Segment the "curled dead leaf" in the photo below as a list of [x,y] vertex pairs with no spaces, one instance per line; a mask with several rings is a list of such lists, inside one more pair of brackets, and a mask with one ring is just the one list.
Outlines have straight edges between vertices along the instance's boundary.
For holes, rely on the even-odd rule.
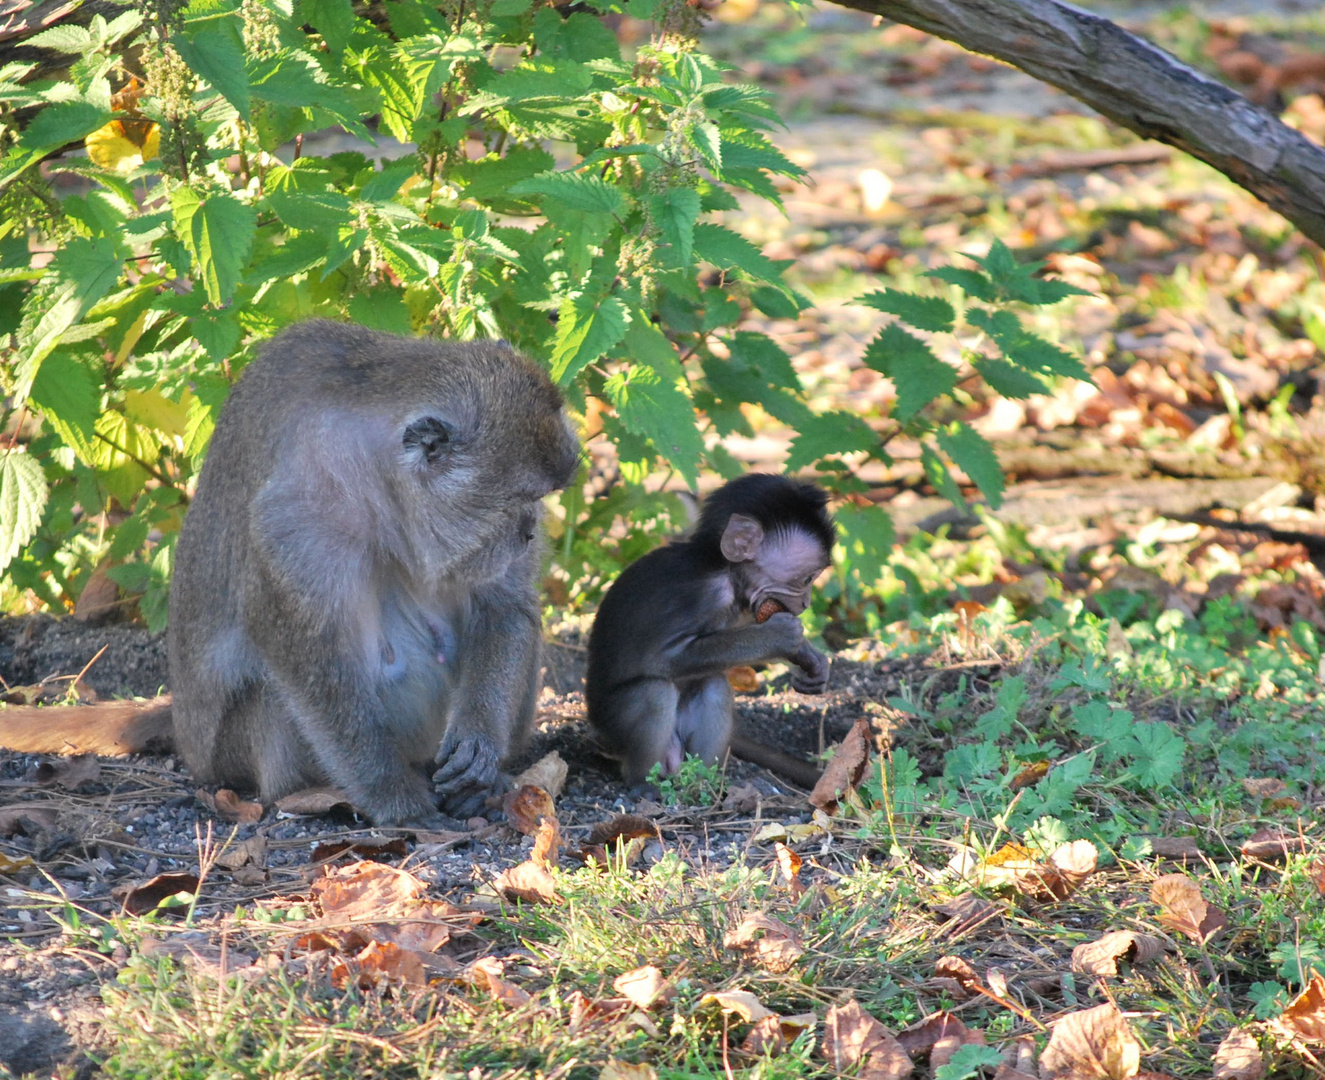
[[657,1074],[653,1066],[647,1063],[630,1063],[611,1059],[600,1071],[599,1080],[656,1080]]
[[802,859],[800,855],[781,842],[775,842],[775,852],[780,874],[788,886],[793,897],[799,897],[805,893],[805,886],[799,877],[802,865]]
[[352,817],[354,812],[353,806],[346,795],[337,789],[329,787],[313,787],[295,792],[276,801],[275,808],[279,814],[291,816],[312,816],[331,815],[345,817]]
[[235,791],[227,788],[221,788],[216,791],[211,807],[222,820],[243,824],[254,824],[261,820],[265,809],[261,803],[243,800]]
[[587,844],[609,846],[621,839],[648,838],[646,839],[660,838],[659,830],[655,824],[646,817],[633,814],[620,814],[605,822],[596,823],[591,829],[587,840]]
[[1255,1037],[1247,1028],[1233,1028],[1221,1042],[1214,1056],[1213,1080],[1262,1080],[1266,1072],[1265,1064]]
[[131,915],[143,915],[155,910],[166,901],[175,899],[173,906],[180,907],[197,892],[200,883],[197,874],[178,872],[159,874],[140,884],[112,889],[112,897],[121,903],[124,911]]
[[35,837],[55,829],[58,819],[56,811],[50,808],[23,803],[0,808],[0,836],[10,838],[16,835]]
[[1133,964],[1142,964],[1158,958],[1164,951],[1164,943],[1154,936],[1127,931],[1113,931],[1094,941],[1081,944],[1073,949],[1071,964],[1073,971],[1102,976],[1114,976],[1118,974],[1117,965],[1120,960]]
[[472,963],[466,973],[472,984],[486,990],[494,1000],[512,1008],[518,1008],[530,1003],[532,998],[525,990],[503,978],[505,964],[494,957],[489,956],[480,958]]
[[537,903],[558,904],[562,901],[556,891],[554,879],[545,867],[530,859],[499,874],[492,884],[498,893],[511,902],[520,900]]
[[751,813],[757,810],[762,798],[758,788],[751,784],[742,784],[731,789],[722,800],[721,809],[729,812],[740,813]]
[[[940,1011],[899,1032],[896,1039],[912,1059],[924,1058],[941,1045],[953,1048],[945,1051],[949,1060],[953,1051],[961,1046],[976,1043],[983,1045],[985,1041],[983,1032],[973,1032],[957,1017],[950,1012]],[[931,1068],[937,1068],[946,1061],[936,1062],[931,1059]]]
[[345,921],[357,921],[383,918],[411,908],[427,894],[427,884],[408,871],[381,863],[365,861],[327,869],[324,876],[314,881],[309,889],[325,917]]
[[420,987],[427,985],[427,978],[421,957],[411,950],[403,948],[395,943],[372,940],[352,959],[352,967],[360,990],[384,985]]
[[976,971],[967,961],[960,957],[950,955],[941,957],[935,963],[935,976],[939,978],[949,978],[954,980],[965,990],[969,992],[978,992],[977,988],[982,987],[983,983]]
[[535,835],[535,842],[530,856],[530,860],[549,869],[557,864],[562,844],[559,823],[556,816],[543,818]]
[[652,965],[646,965],[618,976],[613,983],[613,988],[632,1002],[637,1008],[646,1010],[670,1000],[675,991],[658,968]]
[[503,810],[510,825],[524,835],[532,835],[538,830],[539,824],[544,818],[555,818],[555,806],[549,793],[540,787],[529,785],[525,785],[506,794],[503,799]]
[[952,938],[958,937],[982,925],[989,920],[1001,916],[1003,909],[997,905],[972,893],[967,893],[934,906],[932,909],[940,922],[945,924],[943,929],[946,936]]
[[727,679],[733,690],[739,693],[754,693],[758,691],[760,685],[758,675],[754,668],[747,666],[732,667],[727,672]]
[[217,855],[216,863],[223,868],[234,871],[246,866],[262,867],[265,863],[267,842],[266,836],[259,834],[240,842],[227,846]]
[[86,754],[77,756],[62,758],[55,761],[43,761],[38,764],[32,777],[39,786],[56,786],[72,791],[84,786],[97,783],[101,777],[101,765],[95,754]]
[[778,1056],[805,1031],[813,1028],[818,1018],[812,1013],[789,1016],[770,1016],[756,1023],[742,1043],[741,1051],[752,1056]]
[[825,768],[809,797],[809,804],[830,814],[835,813],[839,800],[848,792],[854,790],[863,779],[869,764],[870,754],[869,748],[870,730],[868,722],[864,717],[857,719],[852,728],[835,749],[834,755]]
[[1152,854],[1160,858],[1178,861],[1192,860],[1199,861],[1203,855],[1195,837],[1187,836],[1177,837],[1149,837]]
[[1159,921],[1164,925],[1198,943],[1210,941],[1224,929],[1227,919],[1222,911],[1206,902],[1197,883],[1185,874],[1176,873],[1160,876],[1152,885],[1149,898],[1160,907]]
[[630,999],[625,997],[598,999],[591,999],[576,989],[565,999],[568,1010],[568,1026],[571,1033],[576,1035],[585,1034],[604,1029],[624,1021],[632,1012],[634,1007]]
[[1128,1023],[1116,1006],[1105,1004],[1091,1009],[1069,1013],[1054,1023],[1050,1040],[1039,1060],[1040,1075],[1045,1080],[1066,1077],[1076,1080],[1095,1078],[1102,1080],[1129,1080],[1139,1072],[1140,1047]]
[[746,1022],[755,1023],[776,1015],[761,1004],[754,994],[747,991],[735,990],[709,993],[702,996],[698,1006],[714,1005],[723,1011],[737,1015]]
[[1272,798],[1284,792],[1287,788],[1283,780],[1275,777],[1264,777],[1260,778],[1244,778],[1241,782],[1245,790],[1255,798]]
[[556,750],[547,754],[514,778],[512,785],[515,790],[525,786],[533,786],[541,788],[554,800],[559,797],[564,787],[569,768],[568,764]]
[[805,949],[800,937],[794,930],[778,920],[761,913],[747,914],[739,925],[724,935],[724,947],[736,950],[770,972],[781,973],[788,971],[804,953]]
[[1243,856],[1265,862],[1281,861],[1291,855],[1304,855],[1307,849],[1305,838],[1298,833],[1289,832],[1279,827],[1269,827],[1257,831],[1240,846],[1240,851]]
[[1271,1030],[1292,1042],[1315,1044],[1325,1043],[1325,976],[1315,971],[1312,978],[1301,994],[1288,1005],[1280,1016],[1268,1024]]
[[911,1075],[914,1065],[908,1053],[887,1028],[863,1010],[857,1001],[852,1000],[845,1005],[831,1007],[826,1017],[822,1051],[836,1072],[842,1073],[862,1065],[856,1075],[869,1080],[900,1080]]

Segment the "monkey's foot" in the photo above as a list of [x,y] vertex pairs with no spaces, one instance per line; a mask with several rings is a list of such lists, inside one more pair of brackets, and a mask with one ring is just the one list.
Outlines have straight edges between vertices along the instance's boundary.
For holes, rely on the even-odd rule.
[[442,807],[445,812],[463,820],[481,813],[488,796],[497,788],[499,777],[498,764],[500,756],[495,745],[488,736],[480,734],[459,735],[453,738],[448,732],[435,759],[439,766],[433,777],[433,781],[442,800]]

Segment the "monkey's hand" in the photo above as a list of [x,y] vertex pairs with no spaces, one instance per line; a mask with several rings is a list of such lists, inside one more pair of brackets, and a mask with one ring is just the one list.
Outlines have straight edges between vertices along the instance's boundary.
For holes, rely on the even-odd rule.
[[442,807],[445,812],[462,820],[480,813],[487,798],[497,786],[500,755],[490,736],[480,733],[468,733],[448,730],[434,760],[439,766],[432,779],[442,799]]
[[800,670],[793,670],[790,681],[794,689],[805,694],[820,694],[826,690],[829,678],[830,664],[829,659],[806,642],[793,661]]

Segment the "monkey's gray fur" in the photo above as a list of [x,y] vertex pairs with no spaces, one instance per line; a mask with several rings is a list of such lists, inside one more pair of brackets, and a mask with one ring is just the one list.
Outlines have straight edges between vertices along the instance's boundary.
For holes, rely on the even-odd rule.
[[[416,340],[320,320],[303,323],[276,336],[243,374],[222,411],[178,545],[171,596],[169,644],[175,742],[198,781],[257,791],[267,801],[310,785],[333,783],[377,824],[439,825],[437,791],[447,812],[462,817],[478,810],[498,779],[498,764],[530,729],[539,680],[540,612],[536,582],[541,498],[571,481],[580,456],[558,392],[543,371],[502,344]],[[435,762],[437,793],[426,778]]]

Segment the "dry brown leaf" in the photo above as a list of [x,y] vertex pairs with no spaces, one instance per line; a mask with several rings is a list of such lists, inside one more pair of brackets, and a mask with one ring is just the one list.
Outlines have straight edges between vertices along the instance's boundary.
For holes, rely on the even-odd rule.
[[312,787],[295,792],[276,801],[275,807],[279,814],[294,816],[319,816],[335,813],[344,815],[353,814],[353,807],[347,796],[337,789],[330,787]]
[[389,840],[342,840],[320,843],[313,848],[310,858],[315,863],[329,861],[345,855],[353,855],[365,860],[382,861],[392,858],[403,858],[409,853],[408,845],[404,838],[396,838]]
[[599,1080],[656,1080],[657,1074],[653,1066],[647,1063],[637,1063],[622,1062],[612,1058],[602,1069],[599,1074]]
[[53,762],[47,761],[40,762],[34,772],[34,781],[41,786],[57,786],[71,791],[85,785],[98,782],[101,777],[101,768],[98,758],[93,753],[78,756],[63,758]]
[[778,840],[775,844],[775,852],[780,874],[788,886],[793,898],[798,898],[804,894],[806,888],[799,876],[802,866],[802,859],[800,855]]
[[1221,1042],[1214,1056],[1213,1080],[1262,1080],[1267,1071],[1256,1039],[1247,1028],[1234,1028]]
[[524,835],[532,835],[538,830],[539,822],[545,818],[555,818],[555,806],[549,793],[540,787],[526,785],[507,793],[503,800],[503,810],[510,825]]
[[1287,1006],[1282,1014],[1269,1025],[1272,1030],[1292,1041],[1306,1043],[1325,1043],[1325,976],[1315,972],[1303,992]]
[[723,939],[724,947],[738,951],[772,973],[787,972],[804,953],[805,949],[800,937],[794,930],[778,920],[761,913],[747,914],[737,927],[726,932]]
[[1203,943],[1213,939],[1227,925],[1224,913],[1206,902],[1197,883],[1185,874],[1177,873],[1158,877],[1151,886],[1150,899],[1161,908],[1159,920],[1162,924],[1198,943]]
[[1315,887],[1318,894],[1325,898],[1325,859],[1319,859],[1314,861],[1309,870],[1310,879]]
[[869,748],[870,732],[868,721],[862,717],[857,720],[850,731],[837,746],[833,755],[809,797],[810,804],[830,814],[835,813],[839,799],[852,790],[862,781],[868,767],[870,754]]
[[856,1075],[864,1080],[902,1080],[910,1075],[914,1068],[912,1060],[900,1043],[881,1023],[862,1009],[858,1002],[852,1000],[844,1006],[832,1006],[826,1016],[822,1052],[837,1073],[845,1072],[863,1063]]
[[164,901],[179,894],[196,894],[200,884],[198,875],[182,872],[160,874],[137,885],[119,887],[112,890],[112,897],[121,903],[124,911],[131,915],[143,915],[156,909]]
[[29,869],[35,865],[32,859],[26,856],[15,858],[0,851],[0,875],[14,875],[22,871]]
[[944,925],[944,932],[949,937],[959,936],[1002,914],[1001,907],[972,893],[967,893],[936,905],[932,909]]
[[644,838],[649,839],[660,838],[657,826],[646,817],[632,814],[620,814],[606,822],[596,823],[591,829],[586,844],[608,847],[620,839]]
[[52,830],[56,827],[58,818],[55,810],[30,804],[20,804],[0,808],[0,836],[8,838],[18,835],[33,837]]
[[558,819],[553,816],[543,818],[535,835],[535,841],[530,857],[531,861],[550,869],[557,864],[562,844]]
[[260,867],[264,865],[267,845],[266,835],[258,834],[238,843],[226,847],[217,855],[216,863],[223,868],[234,871],[249,865]]
[[390,942],[371,940],[353,959],[353,968],[356,974],[358,988],[367,989],[384,984],[417,987],[426,986],[427,980],[422,959],[417,953]]
[[557,904],[562,901],[555,889],[555,882],[546,867],[528,860],[499,874],[493,883],[495,889],[507,900],[513,902],[519,900],[540,903]]
[[734,990],[704,994],[699,1003],[700,1007],[710,1004],[715,1005],[724,1012],[733,1013],[741,1017],[744,1021],[754,1023],[777,1015],[762,1005],[754,994],[747,991]]
[[227,788],[221,788],[216,791],[212,807],[219,818],[225,821],[243,824],[256,824],[263,817],[264,809],[262,803],[243,800],[236,792]]
[[949,955],[941,957],[935,962],[935,976],[939,978],[950,978],[957,982],[961,987],[969,992],[977,992],[977,988],[983,986],[982,981],[973,967],[961,957]]
[[310,891],[325,917],[342,921],[361,921],[378,920],[411,910],[427,893],[427,884],[408,871],[381,863],[366,861],[331,868],[310,886]]
[[1158,937],[1127,931],[1113,931],[1096,940],[1076,946],[1072,954],[1071,965],[1073,971],[1102,976],[1117,976],[1117,963],[1122,960],[1132,964],[1147,963],[1164,953],[1164,944]]
[[1050,769],[1050,761],[1041,761],[1032,763],[1024,767],[1018,772],[1009,785],[1009,789],[1014,792],[1033,785],[1037,783],[1047,775]]
[[1304,837],[1297,833],[1289,832],[1279,827],[1270,827],[1257,831],[1240,846],[1240,851],[1245,857],[1265,862],[1281,861],[1291,855],[1298,855],[1306,853],[1306,842]]
[[789,1016],[769,1016],[756,1023],[741,1044],[742,1052],[754,1056],[777,1056],[784,1052],[805,1030],[812,1029],[818,1019],[814,1013]]
[[1064,1077],[1080,1080],[1095,1078],[1102,1080],[1128,1080],[1139,1073],[1140,1047],[1128,1023],[1116,1006],[1105,1004],[1091,1009],[1070,1013],[1054,1023],[1050,1040],[1041,1056],[1039,1068],[1043,1080]]
[[614,980],[613,988],[632,1002],[639,1009],[646,1010],[670,1000],[675,991],[658,968],[652,965],[646,965],[625,973]]
[[754,668],[747,666],[732,667],[727,672],[727,679],[733,690],[740,693],[754,693],[758,691],[760,685],[758,675]]
[[512,786],[516,789],[525,786],[534,786],[542,788],[554,800],[558,798],[563,790],[568,773],[569,766],[557,751],[551,751],[513,779]]
[[571,1034],[584,1034],[619,1023],[631,1015],[634,1007],[631,1001],[625,997],[592,1000],[576,989],[566,999],[568,1010],[568,1026]]
[[1179,837],[1150,837],[1151,849],[1154,856],[1171,860],[1200,860],[1202,854],[1195,838],[1190,836]]
[[757,787],[752,784],[744,784],[732,788],[722,800],[721,809],[729,812],[740,813],[752,813],[758,808],[762,797]]
[[1286,785],[1282,779],[1270,777],[1262,778],[1244,778],[1241,782],[1245,790],[1255,798],[1271,798],[1280,794],[1286,790]]
[[479,958],[470,965],[467,974],[473,984],[487,990],[493,999],[512,1008],[518,1008],[528,1004],[533,999],[526,991],[503,978],[504,964],[493,956]]
[[[984,1045],[984,1032],[973,1032],[957,1017],[947,1011],[940,1011],[898,1033],[897,1041],[911,1058],[918,1059],[931,1054],[941,1044],[952,1047],[946,1051],[948,1060],[957,1047],[974,1042]],[[937,1062],[930,1060],[931,1069],[948,1062]]]
[[933,1070],[937,1070],[950,1063],[951,1059],[962,1047],[970,1045],[982,1046],[987,1045],[985,1033],[978,1029],[971,1029],[961,1025],[954,1025],[936,1041],[930,1053],[930,1065]]

